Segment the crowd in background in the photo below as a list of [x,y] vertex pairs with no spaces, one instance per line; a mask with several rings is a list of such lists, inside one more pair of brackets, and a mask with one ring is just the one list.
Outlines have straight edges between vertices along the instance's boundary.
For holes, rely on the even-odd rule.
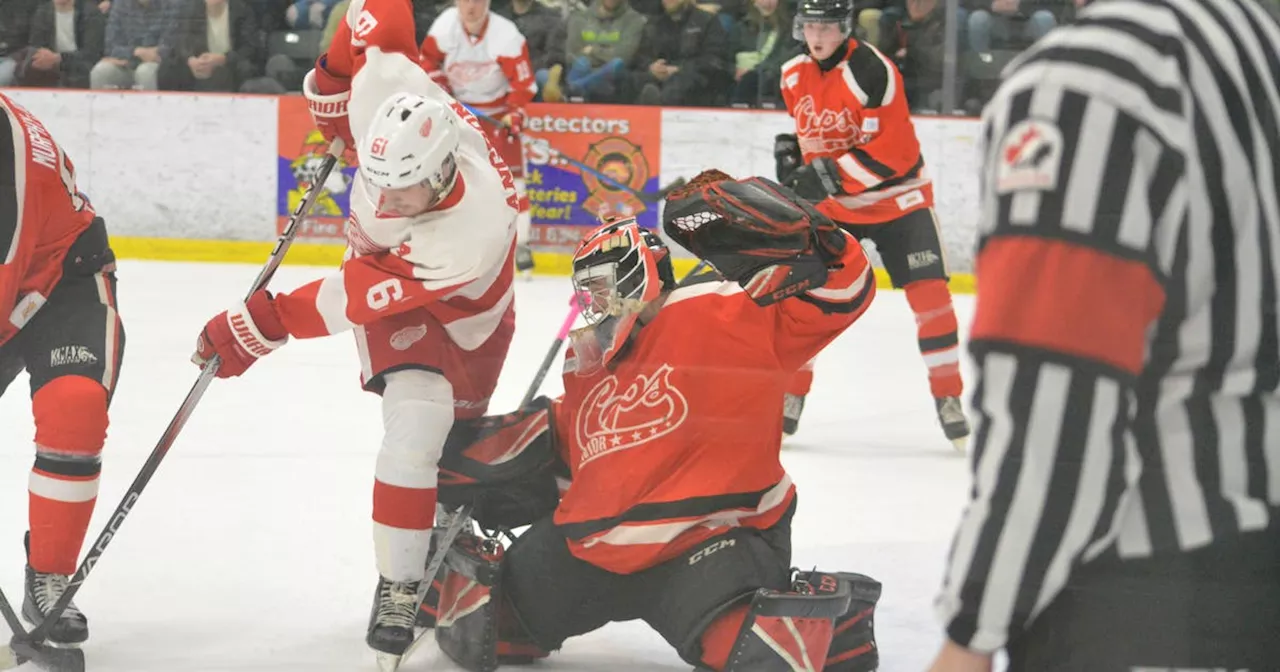
[[[350,0],[0,0],[0,86],[60,87],[281,94],[300,91],[303,75],[332,37]],[[526,38],[539,86],[539,101],[780,108],[779,73],[782,64],[803,49],[792,35],[792,0],[492,0],[491,11],[513,20]],[[959,0],[955,109],[943,110],[946,0],[856,0],[853,21],[857,37],[874,45],[896,62],[904,77],[909,103],[916,113],[976,114],[997,84],[1001,68],[1021,50],[1059,24],[1070,23],[1084,0]],[[451,0],[412,0],[419,41]]]

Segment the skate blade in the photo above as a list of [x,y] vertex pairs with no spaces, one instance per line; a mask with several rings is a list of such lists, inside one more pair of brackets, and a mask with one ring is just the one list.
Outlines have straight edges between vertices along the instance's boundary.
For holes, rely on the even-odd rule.
[[396,672],[399,668],[402,662],[403,656],[399,655],[381,652],[376,652],[377,664],[380,672]]
[[[34,646],[15,637],[10,646],[11,655],[18,665],[28,661],[38,669],[48,672],[85,672],[85,660],[83,651],[76,645],[59,645],[49,642]],[[0,664],[4,655],[0,652]],[[0,669],[5,669],[1,663]]]

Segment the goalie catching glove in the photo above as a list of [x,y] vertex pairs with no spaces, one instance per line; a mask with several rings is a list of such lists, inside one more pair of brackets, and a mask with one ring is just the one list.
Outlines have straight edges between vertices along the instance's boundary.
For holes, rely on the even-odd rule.
[[820,287],[826,282],[828,266],[843,255],[847,238],[832,221],[791,190],[765,178],[755,177],[737,180],[720,171],[708,170],[669,196],[663,213],[663,224],[666,234],[698,257],[712,265],[727,279],[739,283],[757,304],[764,306],[805,291]]

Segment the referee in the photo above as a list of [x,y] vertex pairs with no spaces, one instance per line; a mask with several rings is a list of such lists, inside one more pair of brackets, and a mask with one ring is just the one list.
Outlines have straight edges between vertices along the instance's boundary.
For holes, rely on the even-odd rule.
[[932,671],[990,670],[993,652],[1007,650],[1011,670],[1038,672],[1280,671],[1280,220],[1280,25],[1261,0],[1096,0],[1082,11],[1076,24],[1053,31],[1010,65],[1001,88],[984,113],[984,159],[977,268],[980,288],[969,348],[977,366],[971,495],[952,544],[937,609],[947,636]]

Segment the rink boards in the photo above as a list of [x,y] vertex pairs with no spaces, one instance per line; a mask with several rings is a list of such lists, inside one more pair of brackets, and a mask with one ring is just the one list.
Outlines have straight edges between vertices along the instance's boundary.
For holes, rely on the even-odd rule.
[[[305,106],[299,97],[10,89],[5,92],[42,119],[76,164],[79,185],[108,223],[115,248],[120,257],[171,260],[257,262],[263,260],[322,150],[305,124]],[[738,176],[749,174],[772,176],[774,135],[793,130],[790,118],[783,112],[712,109],[656,109],[610,106],[534,104],[530,109],[530,135],[538,142],[644,192],[714,166]],[[978,121],[971,119],[916,117],[915,125],[935,188],[938,218],[954,290],[973,291],[972,269],[978,210]],[[564,244],[591,221],[590,210],[618,192],[602,188],[602,178],[565,166],[531,144],[526,153],[531,168],[530,191],[538,233],[538,272],[566,275],[569,263]],[[341,224],[351,172],[350,167],[328,184],[326,205],[332,216],[309,219],[286,264],[336,265],[341,258]],[[644,208],[641,202],[629,199],[614,206]],[[692,267],[693,260],[680,259],[678,271]]]

